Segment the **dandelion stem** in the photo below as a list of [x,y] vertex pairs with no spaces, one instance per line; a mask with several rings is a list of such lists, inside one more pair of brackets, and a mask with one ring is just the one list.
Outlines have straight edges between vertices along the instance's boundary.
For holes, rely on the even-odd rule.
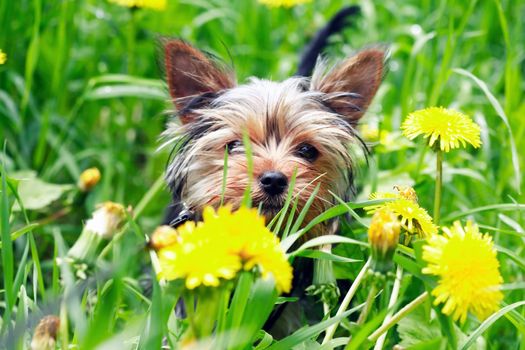
[[[347,309],[352,299],[356,293],[358,288],[365,276],[368,269],[370,265],[370,258],[362,268],[358,275],[352,284],[351,287],[342,302],[335,316],[338,316],[344,313]],[[336,323],[329,327],[326,331],[322,344],[326,344],[332,339],[339,324],[337,321]]]
[[[393,312],[393,308],[397,301],[398,300],[401,283],[403,272],[402,266],[398,266],[396,272],[396,278],[393,285],[391,294],[388,305],[388,309],[392,309],[387,315],[386,316],[383,322],[383,325],[388,323],[392,317]],[[382,349],[387,336],[388,330],[379,337],[374,347],[374,350],[380,350]]]
[[441,197],[442,193],[442,171],[443,153],[438,147],[436,154],[436,182],[435,187],[434,210],[434,222],[436,225],[439,223],[440,215]]
[[386,332],[393,326],[406,316],[421,304],[427,299],[429,295],[428,292],[424,292],[419,296],[400,310],[395,314],[391,317],[389,321],[385,323],[375,331],[367,339],[372,342],[379,338],[382,334]]
[[376,283],[374,283],[370,289],[367,298],[366,302],[363,309],[362,310],[357,321],[357,325],[362,325],[366,320],[373,304],[378,290]]

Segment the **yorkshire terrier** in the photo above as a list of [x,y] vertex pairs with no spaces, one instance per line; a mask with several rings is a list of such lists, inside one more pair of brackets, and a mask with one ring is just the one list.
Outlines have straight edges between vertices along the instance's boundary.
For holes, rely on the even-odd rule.
[[[358,12],[359,8],[352,6],[339,11],[317,34],[307,47],[301,58],[297,74],[281,82],[252,78],[245,84],[238,84],[232,71],[219,61],[181,40],[164,41],[165,63],[169,90],[179,117],[170,121],[164,135],[165,145],[174,147],[167,167],[166,178],[174,198],[167,212],[165,223],[175,227],[188,220],[199,220],[204,206],[219,206],[222,201],[237,209],[240,205],[249,186],[253,206],[258,207],[269,221],[282,209],[289,191],[297,201],[297,211],[301,211],[318,185],[318,190],[305,218],[306,223],[338,202],[337,197],[349,200],[353,193],[355,162],[348,148],[354,143],[367,149],[356,131],[356,127],[377,91],[383,77],[385,52],[378,48],[366,49],[331,66],[318,57],[326,45],[330,36],[345,27],[347,19]],[[305,294],[305,290],[312,282],[312,260],[294,261],[294,284],[292,295],[299,297],[299,303],[286,303],[275,309],[264,327],[275,337],[279,338],[302,326],[303,314],[313,321],[321,315]],[[338,225],[337,219],[316,226],[307,234],[307,238],[334,233]],[[247,137],[250,143],[252,169],[249,175],[248,161],[243,140]],[[181,317],[185,312],[179,302],[177,312]],[[228,153],[225,172],[225,152]],[[296,184],[289,188],[292,178]]]
[[[164,134],[165,145],[172,145],[174,151],[168,165],[166,178],[173,195],[173,202],[168,211],[167,222],[175,226],[189,219],[198,219],[204,206],[218,206],[222,199],[234,208],[240,207],[247,186],[251,186],[252,206],[260,208],[263,215],[269,220],[280,211],[285,201],[291,179],[295,175],[295,187],[291,189],[293,198],[298,198],[297,211],[301,210],[319,183],[319,190],[308,211],[306,222],[337,203],[336,197],[348,199],[353,192],[353,176],[355,165],[349,149],[350,144],[363,144],[355,128],[377,91],[383,77],[385,52],[378,48],[365,49],[332,66],[317,58],[329,36],[343,27],[345,18],[357,12],[357,7],[349,7],[341,11],[320,31],[308,47],[299,65],[298,74],[280,82],[254,78],[243,84],[238,84],[232,71],[216,59],[181,40],[169,40],[164,43],[166,72],[169,91],[179,116],[170,122]],[[332,222],[315,226],[307,237],[331,233],[337,225]],[[249,137],[252,153],[252,177],[248,175],[247,158],[242,140],[245,134]],[[223,194],[224,156],[228,152],[226,185]],[[316,62],[312,76],[307,75]]]

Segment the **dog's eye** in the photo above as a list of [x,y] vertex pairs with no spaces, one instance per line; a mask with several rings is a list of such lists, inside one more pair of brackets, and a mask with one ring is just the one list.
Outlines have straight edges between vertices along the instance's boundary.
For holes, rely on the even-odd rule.
[[230,154],[236,149],[242,146],[242,142],[238,140],[236,140],[229,142],[227,145],[228,153]]
[[315,147],[311,145],[306,143],[301,143],[298,147],[296,151],[296,154],[300,157],[305,159],[311,162],[315,161],[319,154],[319,152]]

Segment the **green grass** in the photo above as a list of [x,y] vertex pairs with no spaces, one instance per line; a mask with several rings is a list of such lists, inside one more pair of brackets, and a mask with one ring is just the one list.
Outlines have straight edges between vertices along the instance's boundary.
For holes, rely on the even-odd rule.
[[[321,0],[289,9],[270,9],[252,0],[170,1],[166,11],[131,10],[100,0],[55,1],[23,0],[0,2],[0,47],[9,59],[0,68],[0,124],[1,158],[0,208],[1,258],[0,306],[1,324],[0,347],[27,349],[33,329],[43,314],[62,314],[61,346],[67,343],[91,348],[104,342],[134,339],[144,349],[156,348],[164,336],[173,345],[181,326],[169,313],[176,291],[169,300],[162,286],[154,284],[151,294],[144,291],[140,282],[151,273],[143,269],[151,264],[144,239],[160,222],[170,197],[161,179],[169,153],[156,151],[170,106],[158,56],[158,36],[179,36],[218,56],[235,68],[240,83],[251,75],[282,80],[294,72],[299,54],[312,35],[346,2]],[[525,168],[525,86],[523,82],[525,59],[525,0],[446,1],[363,1],[359,2],[363,15],[342,35],[334,38],[328,50],[330,59],[342,58],[362,47],[377,44],[390,46],[390,69],[363,123],[371,123],[391,133],[392,144],[376,146],[368,167],[362,162],[358,176],[358,203],[374,190],[390,190],[393,184],[407,184],[415,187],[422,207],[433,208],[435,167],[434,156],[420,140],[410,144],[399,134],[399,125],[410,111],[434,105],[449,106],[469,114],[482,128],[482,148],[458,150],[445,154],[441,223],[448,226],[456,219],[472,218],[494,238],[505,284],[505,304],[516,308],[487,324],[470,317],[460,330],[467,335],[479,329],[487,349],[525,349],[525,308],[517,304],[525,300],[523,284],[525,273],[525,188],[522,175]],[[88,286],[76,283],[73,271],[55,262],[75,241],[97,203],[110,200],[134,207],[125,230],[105,248],[96,272]],[[350,263],[343,258],[366,261],[366,216],[359,205],[350,205],[350,211],[342,203],[322,218],[351,212],[361,218],[343,226],[341,243],[358,241],[363,244],[339,244],[328,257],[307,249],[301,254],[334,260],[336,278],[353,280],[364,263]],[[405,269],[397,309],[416,298],[428,285],[422,272],[418,245],[395,256],[395,261]],[[355,348],[381,323],[388,301],[390,287],[379,298],[365,325],[358,329],[348,319],[343,321],[332,344],[344,344],[350,328]],[[75,185],[82,170],[95,166],[102,171],[102,182],[86,196],[78,195],[73,186],[55,186],[51,184]],[[306,329],[295,338],[316,349],[311,340],[336,321],[333,317],[315,329]],[[292,240],[301,226],[282,216],[276,224]],[[402,340],[396,327],[388,333],[385,348],[390,348]],[[351,306],[362,304],[367,298],[366,288],[359,289]],[[428,349],[444,342],[426,338]],[[438,328],[446,334],[446,320],[438,319]],[[290,339],[271,346],[286,349]],[[425,304],[424,315],[430,315],[431,304]]]

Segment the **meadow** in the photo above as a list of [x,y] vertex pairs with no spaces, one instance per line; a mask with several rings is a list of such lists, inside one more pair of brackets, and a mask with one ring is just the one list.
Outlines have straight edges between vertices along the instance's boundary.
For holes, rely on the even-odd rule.
[[[312,37],[347,1],[314,0],[289,7],[271,6],[252,0],[167,0],[166,8],[128,7],[104,0],[8,0],[0,2],[0,51],[6,55],[4,64],[0,55],[0,231],[1,235],[0,324],[0,349],[29,349],[37,334],[49,343],[33,343],[35,349],[137,349],[177,348],[282,349],[525,349],[525,187],[522,174],[525,167],[525,82],[525,0],[453,0],[359,1],[361,13],[343,33],[333,37],[325,53],[331,60],[341,59],[364,47],[379,45],[389,48],[388,73],[359,128],[371,151],[368,159],[358,154],[357,195],[350,203],[341,203],[311,222],[283,214],[269,225],[277,233],[290,261],[297,257],[309,258],[330,270],[328,279],[310,300],[324,307],[325,317],[317,323],[293,330],[288,338],[276,339],[262,328],[275,304],[297,302],[293,297],[279,296],[271,279],[261,278],[257,272],[242,271],[221,286],[221,292],[201,286],[197,300],[211,300],[189,316],[192,322],[176,320],[172,311],[180,295],[193,305],[194,296],[182,281],[157,281],[158,257],[147,240],[161,222],[171,198],[163,180],[170,149],[158,151],[160,135],[173,112],[164,78],[159,38],[165,36],[182,38],[222,59],[235,69],[239,83],[251,76],[279,80],[294,74],[301,51]],[[370,274],[370,258],[374,245],[370,206],[389,204],[389,198],[371,193],[390,193],[398,200],[407,187],[417,192],[416,205],[427,210],[439,226],[438,236],[457,221],[465,228],[469,219],[490,237],[499,265],[501,299],[493,312],[470,312],[464,320],[443,311],[443,303],[434,304],[438,275],[428,273],[429,258],[423,253],[431,240],[426,234],[411,238],[402,221],[402,240],[391,249],[389,269]],[[481,145],[476,148],[469,144],[446,152],[435,152],[421,136],[409,141],[400,128],[411,112],[438,105],[466,114],[479,126]],[[85,227],[99,203],[118,202],[121,223],[116,233],[94,241]],[[298,248],[294,241],[314,224],[335,216],[348,217],[338,235],[314,240]],[[101,174],[98,184],[82,189],[81,173],[95,167]],[[436,213],[436,153],[443,156],[438,217]],[[45,315],[54,315],[53,332],[35,329]],[[335,279],[345,282],[340,297],[334,297]],[[335,245],[329,254],[314,249],[327,242]],[[477,258],[476,251],[460,251],[468,260]],[[462,275],[462,283],[477,273],[475,269]],[[81,245],[90,246],[90,250],[72,249]]]

